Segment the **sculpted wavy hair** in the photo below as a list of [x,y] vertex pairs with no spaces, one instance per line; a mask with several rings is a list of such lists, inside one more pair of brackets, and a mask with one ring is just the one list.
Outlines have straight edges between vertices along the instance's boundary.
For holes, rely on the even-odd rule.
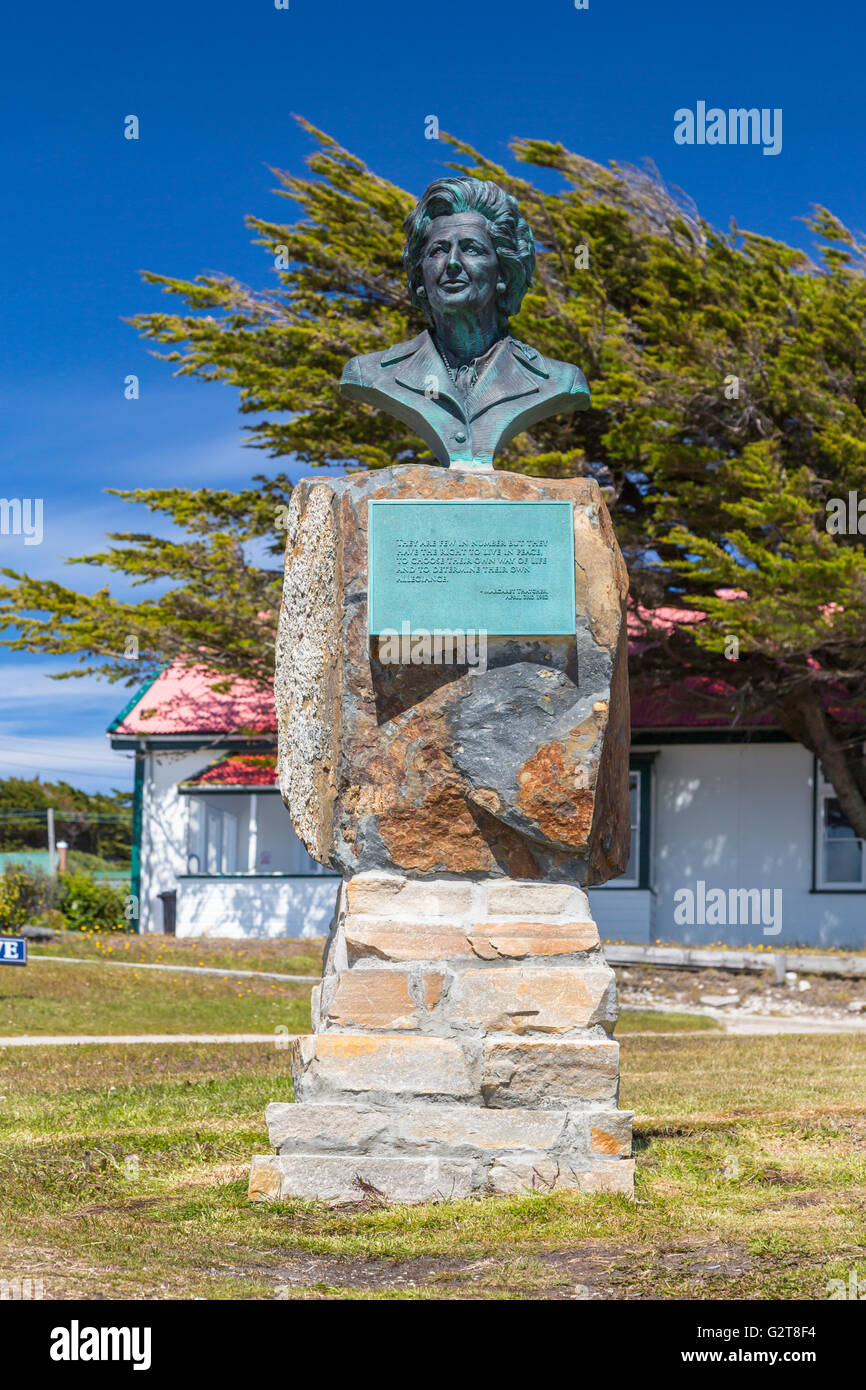
[[405,240],[402,261],[407,278],[412,305],[430,322],[429,308],[424,298],[417,295],[417,285],[420,281],[419,269],[429,224],[434,218],[459,213],[480,213],[490,224],[490,233],[496,252],[505,291],[498,296],[499,329],[505,329],[510,317],[517,312],[531,283],[535,267],[534,239],[529,225],[520,213],[516,199],[493,182],[468,177],[440,178],[430,184],[413,210],[404,221]]

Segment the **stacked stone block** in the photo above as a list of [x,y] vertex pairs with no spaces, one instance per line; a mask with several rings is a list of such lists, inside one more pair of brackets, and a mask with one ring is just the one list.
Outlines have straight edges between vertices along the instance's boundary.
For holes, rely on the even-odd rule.
[[249,1196],[262,1200],[295,1196],[354,1200],[374,1190],[390,1200],[415,1201],[486,1192],[555,1191],[632,1193],[631,1114],[618,1109],[619,1047],[611,1036],[617,1013],[614,977],[604,958],[584,890],[572,884],[500,878],[420,880],[389,872],[359,872],[344,883],[320,983],[313,992],[314,1035],[296,1041],[291,1059],[296,1102],[273,1102],[266,1118],[275,1154],[253,1158]]

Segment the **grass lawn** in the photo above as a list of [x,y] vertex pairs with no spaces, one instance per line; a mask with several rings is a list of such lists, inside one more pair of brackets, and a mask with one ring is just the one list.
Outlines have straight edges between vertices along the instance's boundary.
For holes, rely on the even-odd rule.
[[377,1207],[368,1201],[341,1210],[305,1201],[251,1206],[245,1196],[248,1160],[254,1152],[267,1152],[263,1110],[268,1100],[291,1096],[287,1054],[270,1045],[113,1046],[0,1050],[0,1278],[43,1278],[45,1297],[372,1298],[825,1298],[827,1279],[866,1274],[866,1039],[855,1035],[712,1038],[693,1033],[673,1038],[623,1037],[623,1105],[636,1110],[637,1199],[559,1194],[457,1201],[419,1207]]
[[0,977],[0,1036],[41,1035],[97,1035],[155,1033],[269,1033],[281,1026],[292,1033],[310,1030],[310,986],[269,980],[251,979],[115,969],[100,964],[81,965],[33,961],[24,968],[3,967]]
[[633,1033],[654,1033],[714,1031],[724,1031],[724,1025],[707,1016],[672,1011],[666,1012],[636,1008],[621,1009],[616,1030],[618,1036]]
[[225,969],[260,970],[317,977],[321,974],[323,939],[304,940],[284,938],[251,940],[213,939],[179,939],[158,934],[142,936],[136,934],[99,932],[81,933],[58,933],[51,943],[33,943],[30,955],[74,957],[141,963],[200,965]]

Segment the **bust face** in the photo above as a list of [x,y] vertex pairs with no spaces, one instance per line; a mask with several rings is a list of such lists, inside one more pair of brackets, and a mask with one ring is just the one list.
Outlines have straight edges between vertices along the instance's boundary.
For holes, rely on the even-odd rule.
[[478,213],[456,213],[433,219],[428,227],[420,268],[427,301],[435,319],[446,317],[485,318],[495,311],[499,266],[487,219]]

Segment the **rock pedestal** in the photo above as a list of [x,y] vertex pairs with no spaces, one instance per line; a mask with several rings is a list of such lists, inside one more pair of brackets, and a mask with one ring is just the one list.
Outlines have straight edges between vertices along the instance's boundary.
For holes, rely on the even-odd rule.
[[[314,1035],[296,1041],[291,1058],[296,1102],[273,1102],[267,1110],[272,1155],[253,1158],[249,1191],[257,1201],[295,1196],[352,1199],[374,1192],[398,1201],[563,1188],[632,1194],[631,1115],[617,1109],[619,1076],[615,984],[602,952],[584,888],[623,871],[629,852],[628,746],[624,565],[598,487],[590,480],[546,481],[507,473],[468,473],[413,465],[339,479],[305,480],[293,491],[276,675],[281,789],[297,832],[312,856],[338,870],[345,879],[313,1004]],[[448,665],[384,665],[367,630],[367,502],[403,498],[438,500],[567,500],[573,502],[576,630],[573,636],[491,638],[484,673]]]
[[271,1143],[278,1153],[253,1159],[249,1195],[257,1200],[290,1196],[355,1199],[373,1191],[393,1200],[414,1201],[484,1192],[573,1190],[632,1194],[631,1114],[617,1109],[619,1045],[609,1036],[616,1016],[615,989],[583,891],[570,885],[506,879],[416,881],[394,874],[367,871],[344,884],[321,985],[313,993],[315,1036],[298,1039],[291,1054],[296,1103],[274,1102],[266,1112]]

